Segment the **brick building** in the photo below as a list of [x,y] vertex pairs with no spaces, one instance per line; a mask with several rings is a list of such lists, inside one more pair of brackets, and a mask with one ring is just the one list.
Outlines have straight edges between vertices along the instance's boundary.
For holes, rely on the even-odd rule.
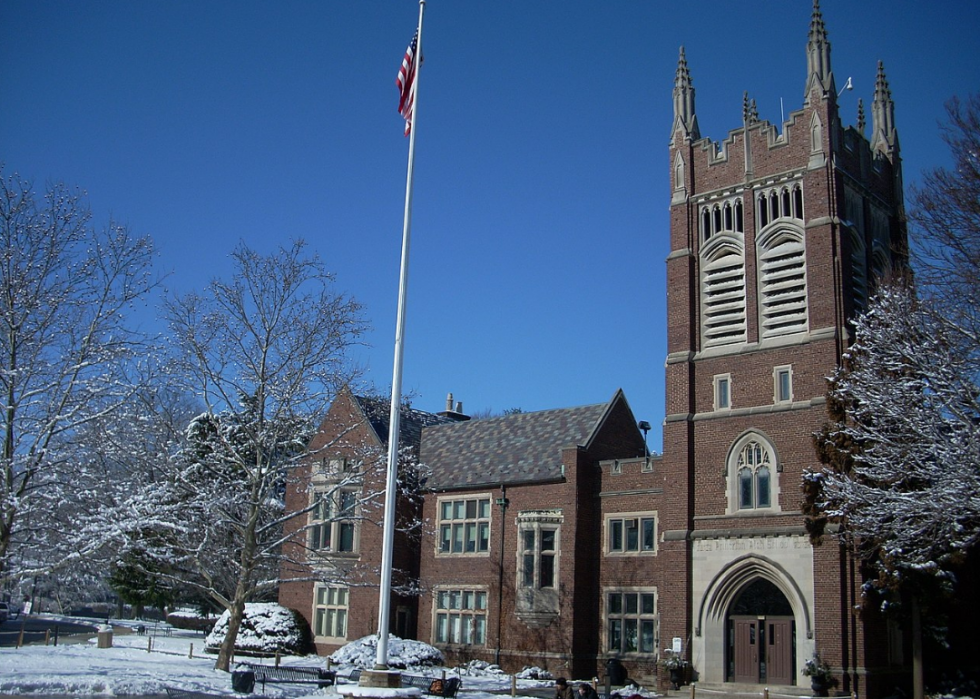
[[[384,399],[356,395],[346,388],[335,399],[309,446],[309,456],[292,471],[286,485],[285,504],[287,511],[307,514],[288,519],[285,525],[279,603],[301,612],[308,621],[319,653],[330,653],[348,641],[377,632],[382,531],[382,505],[386,479],[390,402]],[[407,526],[421,514],[421,499],[399,493],[394,544],[391,607],[392,632],[403,638],[415,638],[418,612],[419,529]],[[437,415],[405,407],[400,414],[400,440],[403,452],[400,476],[407,490],[418,492],[416,462],[422,427],[451,422],[462,417],[451,411]]]
[[[452,662],[480,657],[513,670],[534,663],[573,677],[602,676],[608,659],[617,657],[634,677],[649,681],[664,648],[679,647],[697,681],[708,684],[806,685],[802,665],[816,652],[832,666],[839,690],[877,697],[891,690],[906,665],[901,634],[872,611],[858,612],[862,569],[836,542],[812,547],[802,524],[800,484],[804,469],[817,466],[811,435],[825,422],[826,377],[838,366],[849,340],[847,320],[864,308],[876,278],[907,264],[901,165],[891,97],[883,68],[879,64],[868,138],[862,105],[856,127],[840,123],[829,41],[818,5],[814,2],[805,57],[807,69],[802,106],[779,125],[760,120],[746,95],[740,121],[721,144],[700,136],[693,83],[683,48],[676,68],[670,148],[670,253],[667,260],[668,345],[663,456],[651,457],[622,391],[605,404],[462,422],[418,414],[421,460],[429,470],[420,512],[428,524],[418,540],[402,540],[400,569],[418,576],[420,598],[398,598],[393,631],[438,645]],[[334,598],[347,600],[347,628],[325,626],[327,584],[309,582],[284,585],[280,600],[309,616],[322,651],[376,630],[365,590],[339,580]],[[381,553],[379,527],[362,519],[357,550],[342,555],[373,571]],[[319,448],[343,433],[362,433],[327,418]],[[310,506],[307,472],[291,492],[293,506]],[[360,420],[348,394],[330,410]],[[375,430],[357,438],[380,448],[385,433]]]
[[603,537],[600,512],[601,462],[642,457],[647,449],[624,395],[619,390],[608,403],[506,416],[426,429],[422,437],[422,462],[432,470],[424,506],[425,519],[435,525],[422,539],[421,583],[429,593],[420,600],[419,637],[444,649],[452,663],[479,657],[515,669],[534,663],[571,677],[592,677],[601,651],[598,630],[601,624],[597,592]]

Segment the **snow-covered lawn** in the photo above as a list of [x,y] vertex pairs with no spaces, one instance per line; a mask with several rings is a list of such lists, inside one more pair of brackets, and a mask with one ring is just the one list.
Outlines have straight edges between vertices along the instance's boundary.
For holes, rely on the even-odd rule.
[[[242,697],[232,691],[230,674],[213,670],[215,656],[203,654],[203,636],[199,633],[174,629],[171,636],[124,633],[115,622],[112,648],[99,649],[95,640],[61,643],[57,646],[32,645],[19,648],[0,648],[0,694],[96,695],[164,694],[165,687]],[[509,695],[511,676],[504,674],[463,672],[459,699],[500,699],[500,692]],[[265,695],[279,697],[338,696],[335,688],[319,690],[303,685],[267,685]],[[315,656],[286,656],[280,663],[289,665],[324,666],[327,659]],[[529,696],[521,691],[538,688],[553,686],[550,680],[522,680],[518,681],[517,696]],[[439,676],[443,668],[413,669],[411,673]],[[148,641],[152,638],[154,652],[147,652]],[[266,663],[273,662],[267,659],[242,659]],[[345,669],[342,665],[333,667],[343,674]],[[122,622],[129,627],[140,622]],[[255,692],[262,693],[258,684]]]

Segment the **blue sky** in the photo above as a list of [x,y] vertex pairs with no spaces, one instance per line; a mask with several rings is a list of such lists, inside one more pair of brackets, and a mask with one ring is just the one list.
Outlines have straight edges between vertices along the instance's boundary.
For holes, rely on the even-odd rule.
[[[427,1],[418,113],[414,213],[403,382],[419,409],[441,410],[450,390],[468,411],[565,407],[607,401],[621,386],[637,417],[652,422],[651,447],[660,449],[665,351],[665,258],[668,253],[668,147],[673,79],[680,45],[686,46],[702,134],[717,140],[740,125],[743,90],[756,99],[761,118],[776,122],[802,105],[811,1],[756,3],[551,0]],[[338,287],[360,300],[374,329],[358,358],[381,390],[390,386],[408,140],[397,112],[395,76],[419,14],[415,0],[300,1],[0,0],[0,163],[36,182],[63,181],[86,190],[98,223],[113,218],[154,239],[170,290],[188,292],[229,271],[229,253],[240,240],[264,252],[297,237],[305,238],[337,275]],[[825,0],[821,6],[832,46],[832,65],[839,86],[852,76],[855,88],[841,96],[842,119],[852,125],[863,97],[869,121],[877,62],[883,59],[893,96],[907,184],[948,158],[938,132],[945,100],[980,88],[980,6],[970,1]]]

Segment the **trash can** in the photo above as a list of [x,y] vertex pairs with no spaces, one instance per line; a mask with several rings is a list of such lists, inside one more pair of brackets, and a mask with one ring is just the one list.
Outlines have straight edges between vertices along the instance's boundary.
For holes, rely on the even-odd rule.
[[104,648],[112,648],[112,640],[113,634],[112,627],[108,625],[100,625],[97,629],[97,647],[101,649]]
[[255,685],[255,673],[251,670],[234,670],[232,673],[232,687],[235,692],[240,693],[252,693]]
[[612,657],[607,660],[606,667],[606,672],[611,684],[620,686],[625,685],[627,677],[627,673],[626,669],[617,657]]

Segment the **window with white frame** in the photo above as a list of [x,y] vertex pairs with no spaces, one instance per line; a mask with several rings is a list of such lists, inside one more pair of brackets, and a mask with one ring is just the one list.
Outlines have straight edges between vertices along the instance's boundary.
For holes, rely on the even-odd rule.
[[357,505],[358,491],[351,489],[334,488],[327,490],[316,489],[313,494],[314,501],[310,516],[310,548],[317,552],[352,553],[357,552]]
[[360,468],[360,462],[354,460],[341,457],[335,457],[329,456],[320,458],[320,471],[319,475],[329,478],[335,478],[358,472]]
[[656,552],[657,522],[656,512],[645,513],[618,513],[607,516],[605,521],[606,527],[606,555],[627,555],[652,554]]
[[439,533],[438,548],[439,554],[487,554],[489,550],[491,502],[489,496],[476,496],[474,497],[454,499],[447,498],[439,500],[439,514],[438,529]]
[[344,586],[317,585],[315,589],[315,595],[313,632],[316,637],[323,638],[346,639],[349,597],[349,589]]
[[486,645],[487,633],[487,606],[488,594],[485,589],[436,589],[435,594],[435,607],[434,642],[443,644]]
[[555,588],[557,585],[556,568],[558,544],[558,526],[533,526],[522,528],[520,533],[521,551],[521,568],[520,583],[521,587],[537,589],[548,588]]
[[630,653],[655,654],[659,642],[656,588],[643,588],[611,589],[607,588],[604,595],[605,607],[606,652],[623,654]]
[[778,475],[779,469],[774,449],[767,439],[756,433],[748,433],[736,442],[729,455],[728,473],[729,491],[729,512],[745,512],[763,509],[778,510]]
[[561,509],[522,510],[517,517],[518,532],[517,537],[517,614],[532,624],[544,623],[560,611],[559,593],[560,587],[560,531],[563,515]]
[[721,374],[713,377],[714,394],[713,407],[714,410],[725,410],[731,408],[731,378],[730,374]]
[[792,380],[792,365],[776,366],[773,371],[774,383],[774,403],[787,403],[793,401]]

